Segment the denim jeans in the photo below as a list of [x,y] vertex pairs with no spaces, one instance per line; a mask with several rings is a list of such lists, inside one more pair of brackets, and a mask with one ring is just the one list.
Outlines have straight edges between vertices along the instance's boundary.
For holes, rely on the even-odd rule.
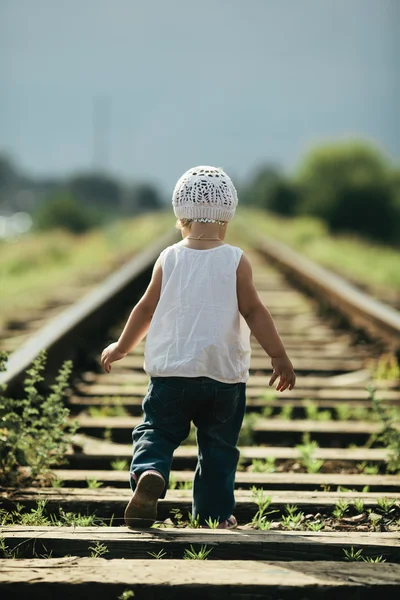
[[240,453],[236,446],[245,411],[246,399],[246,383],[227,384],[205,377],[190,378],[176,377],[154,377],[150,379],[147,395],[143,401],[143,422],[133,430],[133,457],[130,470],[130,483],[133,491],[136,485],[133,473],[137,478],[144,470],[153,469],[161,473],[167,483],[160,498],[164,498],[168,487],[173,452],[189,435],[191,420],[197,428],[198,460],[193,483],[193,502],[192,513],[194,517],[199,516],[201,525],[210,517],[222,521],[226,519],[233,513],[235,506],[234,489],[236,469]]

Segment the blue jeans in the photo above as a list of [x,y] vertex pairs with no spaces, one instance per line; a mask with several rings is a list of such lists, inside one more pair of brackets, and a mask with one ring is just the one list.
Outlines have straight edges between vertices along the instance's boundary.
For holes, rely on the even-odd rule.
[[193,517],[199,516],[201,525],[210,517],[222,521],[228,518],[233,512],[235,507],[234,490],[236,469],[240,453],[236,446],[245,411],[246,399],[246,383],[227,384],[205,377],[190,378],[176,377],[152,377],[142,405],[144,415],[143,422],[133,430],[133,457],[130,470],[131,475],[130,479],[131,489],[135,489],[136,483],[132,476],[133,472],[138,478],[144,470],[153,469],[161,473],[167,483],[160,498],[164,498],[168,487],[173,452],[189,435],[191,420],[197,428],[198,460],[193,483]]

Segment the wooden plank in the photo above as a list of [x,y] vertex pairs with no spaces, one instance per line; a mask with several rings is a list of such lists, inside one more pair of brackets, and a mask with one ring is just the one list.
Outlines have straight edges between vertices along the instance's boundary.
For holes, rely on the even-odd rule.
[[[261,473],[236,471],[236,488],[249,488],[253,486],[271,490],[313,490],[317,487],[327,487],[334,489],[340,486],[344,488],[361,490],[367,486],[370,492],[381,492],[388,494],[395,492],[400,493],[400,478],[395,475],[368,475],[362,474],[352,475],[328,473],[311,474],[307,473]],[[79,470],[59,469],[53,471],[56,478],[64,482],[65,487],[87,487],[87,479],[90,478],[114,487],[128,487],[128,477],[126,471],[104,470]],[[171,471],[171,478],[179,483],[192,482],[194,477],[194,471]]]
[[[339,400],[345,402],[353,400],[369,400],[368,392],[364,389],[359,390],[355,389],[351,390],[333,388],[321,389],[302,387],[298,385],[291,391],[288,390],[282,393],[276,392],[275,387],[269,387],[267,380],[264,386],[256,387],[254,384],[247,386],[246,395],[247,398],[258,398],[263,399],[265,403],[275,398],[284,398],[288,401],[295,400],[315,400],[320,399]],[[114,383],[103,380],[100,384],[88,384],[84,383],[78,384],[76,389],[80,396],[108,396],[127,397],[135,396],[143,398],[147,392],[148,382],[139,385],[123,381],[120,383]],[[379,397],[386,401],[390,400],[400,403],[400,392],[396,390],[378,391]],[[76,396],[71,396],[71,402],[77,403]]]
[[371,600],[382,592],[386,600],[398,600],[398,589],[400,585],[400,566],[392,563],[376,564],[314,561],[310,562],[296,560],[292,562],[278,561],[224,561],[212,560],[214,548],[207,561],[184,561],[171,559],[155,560],[148,557],[141,559],[116,559],[67,557],[44,560],[40,559],[0,560],[0,593],[6,600],[20,600],[24,598],[45,600],[68,600],[72,597],[76,600],[86,600],[92,592],[100,600],[120,597],[125,590],[132,590],[135,600],[165,600],[170,597],[179,600],[204,600],[242,600],[246,599],[297,600],[301,597],[310,600],[319,600],[323,597],[333,600],[336,594],[342,600]]
[[230,531],[195,529],[163,529],[131,530],[126,527],[35,527],[14,526],[2,528],[2,533],[6,545],[11,549],[18,545],[28,558],[32,553],[32,547],[40,555],[42,546],[55,557],[65,556],[66,553],[87,557],[90,553],[89,547],[96,542],[105,544],[109,551],[107,558],[146,559],[149,551],[157,552],[165,548],[169,558],[182,558],[184,551],[191,544],[197,547],[204,544],[212,547],[213,560],[300,560],[339,560],[344,558],[343,548],[362,548],[364,556],[382,556],[391,562],[400,562],[399,535],[395,533],[329,532],[292,531],[264,532],[249,530],[234,530]]
[[[350,391],[363,392],[361,393],[366,394],[365,388],[367,384],[372,382],[372,372],[368,369],[363,369],[342,375],[328,376],[306,376],[298,375],[296,382],[297,387],[306,389],[325,390],[331,389],[343,391],[343,385]],[[110,374],[89,372],[84,372],[81,377],[85,383],[104,383],[117,384],[128,383],[132,385],[147,385],[149,381],[149,376],[141,370],[137,371],[128,370],[124,367],[123,362],[117,362],[113,364],[113,370]],[[247,384],[247,388],[256,387],[262,387],[271,389],[268,384],[270,377],[265,374],[251,374]],[[373,381],[374,387],[382,393],[393,389],[400,393],[398,382],[386,381]]]
[[[340,372],[347,372],[363,368],[364,364],[363,360],[351,359],[347,360],[343,360],[336,358],[325,359],[313,358],[309,357],[304,359],[298,358],[295,366],[296,372],[327,372],[331,373]],[[143,369],[143,357],[130,354],[123,359],[124,367],[130,369]],[[268,356],[266,354],[265,358],[252,357],[250,363],[250,369],[254,371],[260,369],[270,369]]]
[[[110,466],[111,461],[118,457],[130,461],[132,456],[132,446],[128,444],[118,444],[88,437],[77,433],[74,437],[76,447],[81,448],[79,452],[67,453],[66,457],[71,468],[100,469]],[[365,461],[369,463],[386,463],[390,454],[388,450],[377,448],[372,449],[358,448],[318,448],[315,452],[315,458],[324,460],[335,461],[351,464]],[[270,457],[274,457],[278,463],[288,460],[298,460],[301,456],[296,448],[263,446],[255,447],[246,447],[242,446],[240,450],[243,463],[248,465],[254,459],[262,459]],[[192,468],[197,461],[197,446],[183,445],[175,451],[173,461],[173,468],[178,470]]]
[[[259,417],[257,421],[251,426],[254,431],[270,433],[275,432],[283,433],[290,432],[302,433],[306,431],[311,434],[318,433],[324,433],[339,434],[346,433],[352,435],[360,433],[368,435],[379,432],[382,428],[379,423],[363,421],[319,421],[303,419],[290,420],[272,419],[266,419]],[[81,415],[74,420],[78,422],[80,428],[93,429],[125,429],[130,430],[142,422],[142,418],[125,416],[121,417],[93,417],[86,415]],[[398,423],[393,426],[400,431],[400,424]]]
[[[8,510],[12,510],[17,502],[23,504],[26,509],[34,508],[39,500],[47,500],[46,511],[58,514],[60,505],[65,512],[70,512],[86,514],[96,514],[99,518],[110,519],[113,515],[117,523],[121,523],[124,510],[132,494],[127,482],[127,489],[113,488],[109,487],[96,489],[68,488],[55,489],[51,488],[27,488],[23,490],[7,494],[2,493],[0,505]],[[315,513],[319,512],[330,515],[338,499],[345,499],[351,506],[355,499],[363,499],[365,508],[373,508],[377,506],[378,499],[387,497],[387,493],[339,492],[281,491],[265,490],[263,495],[272,497],[270,508],[283,513],[287,504],[294,504],[300,510],[306,513]],[[159,501],[158,506],[158,518],[164,520],[169,517],[172,509],[179,508],[184,515],[191,511],[192,501],[192,490],[168,490],[166,498]],[[246,490],[235,492],[236,505],[235,514],[240,524],[248,523],[257,511],[257,505],[251,492]],[[400,502],[400,493],[392,493],[390,497]]]

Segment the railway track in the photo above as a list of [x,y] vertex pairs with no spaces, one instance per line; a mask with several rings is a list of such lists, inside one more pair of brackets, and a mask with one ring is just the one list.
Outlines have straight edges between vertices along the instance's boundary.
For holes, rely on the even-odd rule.
[[[158,245],[148,249],[110,279],[33,335],[11,357],[8,371],[0,377],[16,395],[20,390],[24,371],[43,346],[50,351],[49,374],[68,356],[75,361],[74,379],[67,398],[72,417],[78,420],[80,428],[67,457],[68,463],[54,471],[54,486],[1,490],[1,504],[4,512],[26,514],[42,511],[44,525],[6,524],[0,530],[8,556],[17,556],[20,560],[0,559],[0,588],[3,598],[49,598],[54,596],[84,598],[93,591],[103,598],[204,598],[322,598],[374,598],[377,592],[384,592],[388,598],[397,598],[400,584],[400,478],[387,472],[389,449],[371,443],[371,436],[380,431],[366,386],[372,379],[373,362],[382,352],[400,349],[400,328],[394,311],[352,293],[336,279],[334,295],[323,278],[268,241],[248,250],[258,291],[272,313],[298,374],[296,389],[279,395],[268,387],[269,361],[254,339],[247,399],[247,412],[240,440],[241,457],[236,478],[237,531],[201,530],[188,518],[191,502],[191,483],[197,455],[193,432],[175,453],[170,488],[165,499],[159,502],[159,522],[150,530],[134,531],[123,526],[123,510],[129,498],[128,469],[131,456],[131,430],[139,421],[148,378],[143,372],[143,343],[123,361],[114,364],[110,375],[100,372],[99,353],[108,340],[115,339],[133,302],[141,295],[159,250],[175,240],[170,233]],[[399,381],[375,382],[376,392],[387,412],[400,410]],[[311,289],[313,278],[319,278],[318,300],[326,310],[318,314],[315,298],[306,296],[285,279],[282,272],[303,289]],[[334,308],[352,324],[351,328],[331,324]],[[184,560],[183,556],[209,550],[208,561]],[[360,338],[360,327],[373,338]]]

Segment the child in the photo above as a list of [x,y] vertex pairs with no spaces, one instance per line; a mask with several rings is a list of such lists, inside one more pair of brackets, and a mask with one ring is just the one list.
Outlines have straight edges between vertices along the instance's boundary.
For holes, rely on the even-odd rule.
[[157,519],[157,500],[166,496],[173,452],[188,437],[191,421],[197,426],[198,458],[193,485],[193,515],[203,527],[209,518],[219,521],[219,528],[236,527],[234,490],[235,476],[239,453],[236,446],[245,411],[245,388],[249,373],[250,353],[250,330],[271,359],[273,371],[269,386],[279,379],[276,389],[282,391],[295,386],[295,373],[270,315],[258,296],[253,283],[250,262],[241,249],[224,243],[227,224],[234,215],[238,200],[236,191],[230,179],[222,169],[204,166],[190,169],[177,182],[173,195],[173,209],[184,239],[162,251],[155,264],[151,281],[144,295],[134,308],[118,341],[109,345],[102,353],[101,360],[104,370],[110,372],[112,362],[122,359],[146,336],[144,369],[151,379],[143,404],[143,422],[132,431],[134,449],[130,472],[133,495],[125,511],[125,523],[132,527],[148,527]]

